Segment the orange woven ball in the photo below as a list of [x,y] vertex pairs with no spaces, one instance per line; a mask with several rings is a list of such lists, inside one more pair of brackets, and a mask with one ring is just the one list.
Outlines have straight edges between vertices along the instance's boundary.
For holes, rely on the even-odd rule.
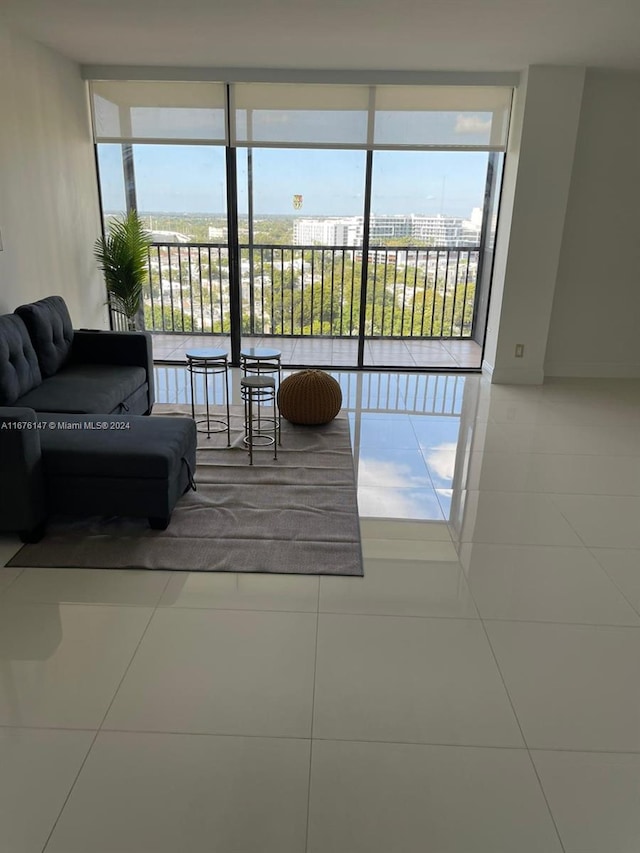
[[342,393],[339,383],[332,377],[323,371],[309,369],[293,374],[282,381],[278,393],[278,404],[281,415],[291,423],[305,425],[316,425],[325,424],[334,419],[340,410],[342,403]]

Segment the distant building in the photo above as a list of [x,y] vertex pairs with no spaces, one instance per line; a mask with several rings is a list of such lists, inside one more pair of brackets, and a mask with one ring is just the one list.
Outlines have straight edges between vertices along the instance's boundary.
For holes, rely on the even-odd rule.
[[152,230],[151,233],[153,243],[189,243],[191,238],[188,236],[178,232],[163,230]]
[[376,239],[389,238],[396,239],[409,238],[414,235],[412,233],[412,217],[407,215],[374,215],[370,216],[370,239]]
[[226,240],[227,234],[227,227],[208,226],[208,239],[215,242],[220,241]]
[[462,222],[461,236],[463,241],[461,245],[477,245],[479,244],[483,218],[483,212],[481,208],[475,207],[472,211],[470,218]]
[[[370,219],[369,234],[371,242],[383,242],[390,239],[401,239],[436,246],[458,247],[475,246],[479,244],[482,220],[482,210],[475,207],[469,220],[441,215],[429,216],[413,214],[393,215],[373,214]],[[312,245],[357,246],[362,244],[364,220],[362,216],[342,218],[307,218],[294,220],[294,245]]]
[[441,215],[429,217],[411,215],[411,237],[435,246],[457,246],[461,244],[463,219]]
[[361,229],[362,217],[351,217],[342,219],[334,218],[310,219],[295,219],[294,224],[294,245],[317,245],[350,246],[357,245]]

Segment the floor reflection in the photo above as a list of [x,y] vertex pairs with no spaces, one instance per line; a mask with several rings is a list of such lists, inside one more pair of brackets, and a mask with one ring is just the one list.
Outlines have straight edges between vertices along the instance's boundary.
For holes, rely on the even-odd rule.
[[[343,395],[343,411],[349,419],[358,490],[360,517],[396,519],[437,522],[455,522],[464,486],[462,477],[471,437],[470,428],[461,429],[463,423],[473,425],[476,413],[479,377],[441,374],[364,373],[334,370],[331,374],[339,382]],[[156,369],[156,394],[159,403],[190,404],[190,391],[186,371],[180,366],[158,365]],[[224,403],[222,376],[210,377],[209,396],[214,405]],[[232,403],[238,404],[239,371],[232,370]],[[196,403],[204,401],[204,377],[196,377]]]

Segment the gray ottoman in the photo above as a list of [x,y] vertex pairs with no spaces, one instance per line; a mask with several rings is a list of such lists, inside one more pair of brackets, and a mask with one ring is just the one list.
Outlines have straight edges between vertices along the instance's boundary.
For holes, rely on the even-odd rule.
[[126,416],[61,415],[47,415],[48,422],[56,426],[40,430],[43,470],[48,511],[73,515],[106,515],[146,517],[153,529],[167,529],[174,506],[188,487],[194,487],[197,435],[195,422],[189,418]]

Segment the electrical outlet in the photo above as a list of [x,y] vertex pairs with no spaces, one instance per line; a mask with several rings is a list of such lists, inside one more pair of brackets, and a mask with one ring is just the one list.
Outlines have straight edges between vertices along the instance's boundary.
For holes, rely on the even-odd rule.
[[524,345],[522,344],[516,344],[515,349],[515,357],[518,358],[522,358],[524,355]]

